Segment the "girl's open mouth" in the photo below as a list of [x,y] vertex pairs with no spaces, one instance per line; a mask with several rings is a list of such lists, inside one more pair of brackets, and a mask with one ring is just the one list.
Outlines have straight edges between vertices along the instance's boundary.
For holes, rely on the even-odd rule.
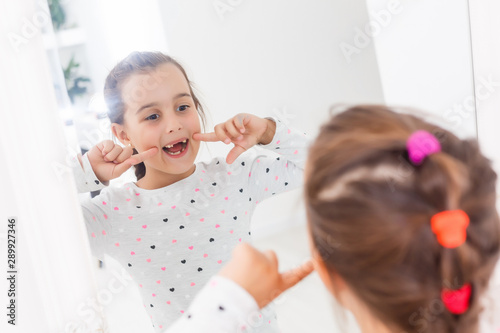
[[189,139],[185,139],[182,141],[180,141],[174,144],[163,147],[163,151],[168,155],[172,157],[180,157],[181,153],[183,156],[183,153],[187,150]]

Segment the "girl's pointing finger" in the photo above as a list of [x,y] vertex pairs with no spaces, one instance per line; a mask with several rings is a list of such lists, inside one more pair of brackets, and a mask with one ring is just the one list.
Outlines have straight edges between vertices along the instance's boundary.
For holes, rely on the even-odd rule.
[[127,160],[123,163],[127,163],[127,162],[131,165],[135,165],[140,163],[152,157],[157,154],[159,150],[157,147],[153,147],[143,152],[133,155]]
[[194,133],[193,135],[193,139],[198,141],[213,142],[219,141],[219,139],[215,133],[213,132],[211,133]]

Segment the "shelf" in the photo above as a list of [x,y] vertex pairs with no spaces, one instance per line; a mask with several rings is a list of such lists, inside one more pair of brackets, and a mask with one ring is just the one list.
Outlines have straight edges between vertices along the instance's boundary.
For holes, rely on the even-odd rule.
[[86,36],[85,31],[81,28],[74,28],[58,31],[54,34],[43,34],[44,44],[46,49],[62,48],[80,45],[86,43]]

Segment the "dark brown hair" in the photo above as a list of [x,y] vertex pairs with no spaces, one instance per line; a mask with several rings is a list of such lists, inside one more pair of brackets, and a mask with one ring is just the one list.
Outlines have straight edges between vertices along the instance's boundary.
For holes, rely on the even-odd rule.
[[[134,74],[141,73],[151,73],[159,66],[163,64],[170,63],[176,66],[182,73],[189,84],[190,92],[199,115],[202,121],[202,126],[205,127],[206,121],[206,116],[202,105],[193,90],[193,85],[182,66],[173,58],[160,52],[133,52],[122,60],[111,70],[106,79],[104,90],[104,96],[108,109],[108,117],[112,123],[123,124],[124,120],[124,115],[126,103],[122,94],[122,87],[125,81]],[[140,163],[135,166],[135,174],[138,180],[145,176],[146,170],[144,163]],[[138,153],[134,148],[134,154]]]
[[[361,301],[367,305],[371,312],[391,329],[400,331],[441,333],[478,331],[478,315],[481,310],[479,298],[485,290],[499,255],[500,237],[500,223],[496,207],[496,175],[489,160],[481,154],[476,140],[461,140],[448,131],[424,121],[412,115],[395,112],[384,106],[363,105],[353,107],[333,117],[321,129],[318,137],[310,149],[305,193],[309,226],[314,244],[332,277],[339,274]],[[431,229],[430,220],[436,212],[463,209],[470,217],[466,243],[454,249],[441,247]],[[435,135],[441,143],[442,151],[427,157],[419,167],[409,163],[406,147],[407,138],[416,130],[425,130]],[[440,298],[441,288],[457,289],[467,282],[471,283],[473,291],[469,308],[463,315],[454,315],[445,308]]]

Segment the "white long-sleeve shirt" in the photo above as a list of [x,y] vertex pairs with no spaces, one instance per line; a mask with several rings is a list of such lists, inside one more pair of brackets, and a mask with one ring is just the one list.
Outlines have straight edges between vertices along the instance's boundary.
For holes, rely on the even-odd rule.
[[163,333],[247,333],[266,325],[265,318],[259,308],[254,298],[243,288],[231,280],[220,276],[213,276],[209,281],[195,298],[186,313],[179,319],[167,330]]
[[[152,190],[140,189],[133,181],[119,187],[102,185],[93,172],[86,155],[82,156],[83,170],[78,164],[74,171],[79,192],[103,189],[99,195],[82,201],[82,209],[93,254],[102,260],[104,252],[122,264],[138,285],[146,309],[157,332],[162,332],[184,314],[195,296],[211,277],[215,275],[230,258],[232,250],[239,242],[251,242],[250,227],[251,216],[256,205],[264,199],[301,185],[308,144],[306,136],[299,131],[289,128],[278,120],[275,135],[271,143],[250,149],[239,157],[233,164],[228,165],[223,158],[216,158],[208,163],[197,163],[194,173],[182,180],[168,186]],[[253,332],[279,332],[273,311],[263,311],[266,324]],[[271,157],[260,153],[260,147],[279,154]]]

